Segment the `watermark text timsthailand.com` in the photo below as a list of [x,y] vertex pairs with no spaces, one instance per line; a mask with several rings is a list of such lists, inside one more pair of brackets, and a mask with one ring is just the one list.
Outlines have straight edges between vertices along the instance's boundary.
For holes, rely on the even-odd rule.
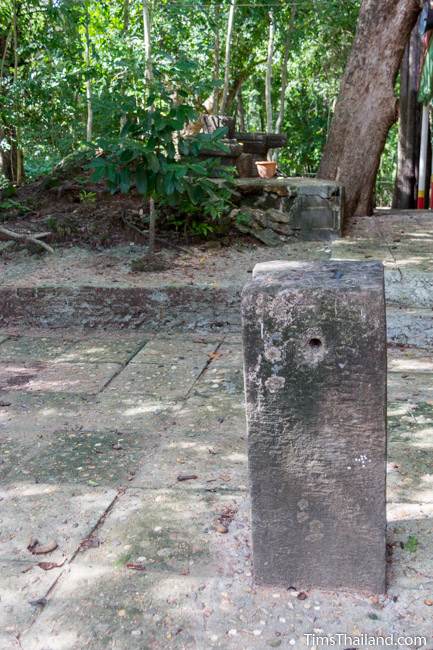
[[311,647],[336,647],[341,646],[345,648],[380,647],[400,648],[404,647],[411,648],[422,648],[426,646],[427,640],[426,636],[416,635],[411,636],[409,635],[391,634],[382,636],[377,636],[369,634],[351,635],[344,633],[338,633],[327,635],[322,635],[306,633],[304,635],[307,645]]

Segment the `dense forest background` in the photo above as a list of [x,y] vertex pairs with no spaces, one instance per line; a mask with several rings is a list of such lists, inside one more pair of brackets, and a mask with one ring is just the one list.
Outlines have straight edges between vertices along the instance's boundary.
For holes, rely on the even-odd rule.
[[[149,3],[137,0],[3,0],[0,6],[0,145],[4,153],[13,157],[15,181],[29,180],[49,172],[57,162],[91,142],[116,137],[126,116],[137,113],[149,100],[149,84],[146,75],[146,30],[144,10],[149,12],[153,75],[172,97],[182,96],[201,113],[205,105],[213,111],[236,116],[238,127],[245,130],[279,131],[287,135],[287,144],[279,154],[279,166],[287,175],[311,175],[316,173],[328,131],[343,71],[355,32],[359,6],[359,0],[327,0],[323,2],[264,0],[158,0]],[[378,180],[378,203],[390,203],[395,166],[397,130],[394,126],[388,140]],[[227,53],[227,34],[230,29],[232,33]],[[7,183],[3,174],[0,183]]]

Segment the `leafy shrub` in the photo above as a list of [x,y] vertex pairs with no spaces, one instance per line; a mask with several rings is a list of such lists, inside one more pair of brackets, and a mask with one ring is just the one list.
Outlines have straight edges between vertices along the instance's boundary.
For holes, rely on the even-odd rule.
[[221,167],[219,159],[214,157],[205,158],[206,150],[226,151],[226,145],[221,141],[227,130],[221,128],[210,134],[204,133],[188,135],[187,127],[197,116],[195,111],[190,105],[173,103],[169,95],[162,91],[158,97],[152,94],[147,103],[147,109],[138,114],[130,115],[117,138],[103,138],[98,141],[95,159],[90,163],[94,181],[105,180],[111,192],[127,193],[134,186],[144,200],[153,199],[157,205],[175,210],[177,225],[180,220],[187,226],[193,224],[196,231],[206,234],[213,230],[212,222],[217,222],[230,208],[233,175],[230,169]]

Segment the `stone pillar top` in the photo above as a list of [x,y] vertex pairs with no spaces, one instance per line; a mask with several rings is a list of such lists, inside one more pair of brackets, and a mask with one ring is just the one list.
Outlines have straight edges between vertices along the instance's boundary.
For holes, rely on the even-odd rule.
[[354,261],[294,261],[276,260],[256,264],[252,273],[253,282],[246,286],[251,286],[255,281],[260,280],[262,284],[284,284],[287,288],[310,287],[333,289],[353,289],[358,287],[366,290],[383,285],[383,266],[381,261],[368,261],[364,262]]

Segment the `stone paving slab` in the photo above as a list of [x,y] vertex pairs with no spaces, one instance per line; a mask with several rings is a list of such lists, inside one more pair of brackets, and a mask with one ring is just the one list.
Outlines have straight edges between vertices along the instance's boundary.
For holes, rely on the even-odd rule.
[[95,394],[102,390],[109,382],[122,368],[121,364],[109,363],[52,363],[48,364],[37,361],[31,363],[27,362],[0,362],[0,392],[26,391],[31,392],[81,394]]
[[433,314],[431,309],[407,309],[387,307],[387,333],[388,343],[399,345],[407,345],[420,347],[425,349],[433,347]]
[[405,502],[392,504],[388,511],[388,538],[393,561],[390,565],[389,578],[391,582],[397,584],[400,589],[413,590],[433,591],[433,560],[430,547],[433,530],[433,503],[425,504],[409,504]]
[[108,337],[87,338],[84,340],[75,342],[66,350],[56,358],[56,362],[61,363],[113,363],[125,365],[146,343],[148,340],[137,334],[134,338],[120,339],[119,338],[111,339]]
[[0,479],[2,479],[15,469],[31,454],[37,453],[46,443],[48,434],[44,432],[15,431],[11,432],[8,428],[0,432]]
[[425,372],[429,373],[433,373],[433,354],[428,350],[411,347],[409,348],[403,346],[399,347],[388,347],[388,358],[387,360],[389,372],[412,373],[421,373]]
[[[0,492],[1,506],[0,561],[23,561],[31,565],[41,561],[62,562],[64,558],[70,558],[84,538],[88,536],[116,496],[116,491],[105,487],[97,490],[81,486],[51,485],[30,480],[10,487],[2,487]],[[27,548],[32,538],[38,540],[43,545],[55,541],[59,548],[43,556],[33,555]],[[19,509],[20,516],[16,517]]]
[[149,394],[139,392],[130,394],[122,391],[122,386],[118,384],[120,390],[105,390],[96,396],[93,401],[88,403],[82,411],[79,421],[84,426],[91,420],[93,430],[97,431],[116,430],[127,433],[134,433],[146,436],[148,431],[155,436],[166,429],[171,415],[179,410],[180,404],[172,400],[164,400],[159,393],[147,395]]
[[203,376],[201,380],[196,383],[191,394],[205,398],[209,398],[219,396],[231,396],[233,400],[238,401],[244,406],[243,385],[244,387],[242,366],[237,363],[233,362],[233,364],[227,367],[221,366],[221,364],[212,364]]
[[[210,355],[217,346],[214,344],[210,346],[197,345],[194,350],[188,354],[187,347],[176,348],[175,358],[168,362],[169,355],[162,358],[160,363],[154,360],[159,358],[153,341],[150,353],[146,350],[147,346],[137,354],[121,375],[114,379],[106,391],[107,395],[111,394],[133,396],[159,397],[162,401],[170,401],[185,398],[210,361]],[[165,342],[157,342],[163,347]],[[173,346],[177,346],[176,341]],[[146,359],[150,359],[149,364]]]
[[10,361],[15,363],[24,362],[31,362],[33,361],[43,363],[57,358],[74,344],[67,336],[57,338],[42,336],[22,336],[20,337],[12,337],[2,343],[0,338],[0,362]]
[[43,441],[50,434],[58,430],[77,429],[89,420],[85,414],[94,397],[86,395],[77,394],[73,395],[66,393],[29,393],[16,391],[0,394],[0,439],[5,445],[9,439],[11,445],[15,444],[23,449],[38,440]]
[[208,492],[238,490],[246,490],[248,481],[247,472],[247,461],[245,437],[238,434],[236,426],[232,426],[232,434],[223,435],[216,430],[188,431],[181,433],[174,428],[171,436],[164,437],[157,452],[141,464],[131,485],[149,488],[158,488],[171,487],[179,492],[203,490]]
[[29,627],[37,618],[41,611],[41,606],[36,604],[37,600],[43,599],[66,568],[53,569],[49,571],[45,571],[29,561],[0,561],[1,588],[0,623],[0,650],[11,650],[19,647],[17,638],[23,630]]
[[[213,540],[218,534],[213,527],[215,519],[224,512],[232,513],[237,507],[236,499],[229,495],[197,494],[185,496],[169,490],[157,491],[129,490],[123,497],[123,508],[112,512],[107,518],[99,548],[90,549],[77,558],[68,580],[64,581],[54,608],[48,608],[42,615],[40,621],[22,640],[23,648],[50,648],[67,640],[69,648],[101,647],[100,632],[106,632],[106,641],[111,637],[124,648],[163,647],[191,647],[182,645],[194,641],[194,632],[188,629],[193,622],[199,630],[203,623],[203,612],[193,589],[200,593],[200,585],[220,570],[226,571],[212,551]],[[68,607],[74,611],[79,623],[71,626]],[[143,567],[143,570],[128,568],[128,565]],[[179,595],[187,601],[180,604]]]
[[138,435],[134,433],[115,431],[91,431],[78,429],[54,432],[40,448],[30,453],[6,474],[5,483],[16,485],[23,481],[33,481],[56,485],[113,486],[125,484],[135,473],[142,457],[154,453],[160,443],[159,438],[151,433],[147,435]]
[[29,380],[23,389],[33,392],[47,392],[77,394],[95,394],[101,391],[123,367],[119,364],[115,363],[54,363],[40,370],[37,376]]
[[388,373],[388,399],[392,402],[399,400],[415,399],[418,401],[427,402],[433,400],[433,373],[423,372],[424,373],[394,372]]
[[433,503],[433,442],[428,449],[414,447],[405,443],[389,443],[388,449],[387,499],[392,502],[413,503],[423,504],[428,503]]
[[40,362],[0,362],[0,394],[5,392],[14,391],[21,391],[26,389],[30,381],[37,377],[40,372],[45,368],[44,364]]
[[339,260],[381,260],[387,266],[392,267],[395,263],[395,257],[387,243],[380,244],[374,243],[370,240],[350,240],[342,239],[333,243],[333,250],[332,259]]
[[204,338],[199,336],[181,334],[170,337],[157,337],[147,343],[131,361],[131,364],[143,364],[172,365],[181,361],[191,360],[191,357],[197,357],[204,359],[214,352],[222,337],[213,336]]
[[397,269],[385,269],[385,279],[387,306],[398,306],[405,310],[409,308],[416,309],[425,309],[431,312],[433,281],[432,273],[427,269],[418,268],[414,270],[413,268],[407,268],[400,263]]
[[429,449],[433,448],[433,402],[421,402],[401,401],[397,402],[388,403],[388,442],[394,442],[405,443],[408,447],[422,449]]

